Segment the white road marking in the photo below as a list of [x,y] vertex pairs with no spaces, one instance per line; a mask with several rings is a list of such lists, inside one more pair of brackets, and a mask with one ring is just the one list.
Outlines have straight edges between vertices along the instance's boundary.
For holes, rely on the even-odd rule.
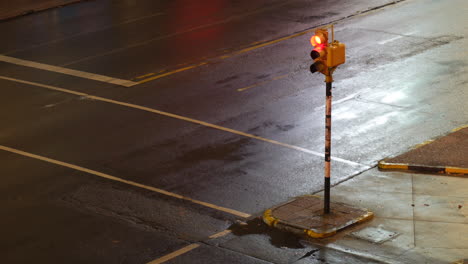
[[16,58],[3,55],[0,55],[0,61],[28,67],[60,73],[78,77],[98,81],[118,85],[126,87],[130,87],[139,84],[136,82],[115,78],[107,76],[85,72],[71,69],[62,67],[45,64],[40,63],[32,61],[24,60]]
[[[0,76],[0,79],[2,79],[22,83],[45,88],[81,96],[83,96],[87,98],[109,103],[124,106],[131,108],[149,112],[173,118],[208,127],[242,136],[277,145],[303,152],[308,153],[320,157],[324,157],[324,153],[321,153],[296,146],[269,139],[263,138],[255,135],[232,129],[216,125],[202,121],[166,112],[147,107],[142,106],[123,102],[105,98],[91,95],[62,88],[26,81],[16,79],[2,76]],[[366,169],[370,168],[369,166],[355,162],[336,157],[331,157],[331,159],[339,162],[347,164],[353,166],[361,167]]]
[[418,31],[414,31],[403,35],[399,35],[392,38],[388,39],[378,42],[378,44],[382,45],[387,43],[390,42],[391,42],[404,37],[407,37],[417,32]]
[[[152,261],[146,264],[160,264],[179,256],[188,252],[200,246],[199,244],[195,243],[194,243],[171,253]],[[210,239],[213,239],[225,236],[226,235],[232,233],[232,231],[227,229],[218,233],[209,236]]]
[[[332,103],[333,104],[338,104],[351,99],[355,97],[355,96],[359,94],[360,93],[354,93],[350,95],[341,99],[337,100],[333,100]],[[313,110],[318,110],[326,108],[325,107],[325,105],[322,105],[317,107]]]
[[160,264],[172,259],[176,257],[186,253],[200,246],[199,244],[193,243],[195,244],[191,244],[185,247],[173,252],[162,257],[147,263],[148,264]]
[[2,150],[24,156],[31,158],[40,160],[72,169],[80,171],[114,181],[119,182],[158,193],[183,200],[184,200],[220,211],[221,211],[237,216],[241,217],[246,218],[250,217],[250,214],[245,213],[235,210],[219,206],[187,197],[150,186],[127,180],[123,179],[107,174],[96,171],[68,163],[49,158],[42,156],[30,153],[16,149],[0,145],[0,150]]
[[395,40],[402,38],[404,36],[398,36],[388,39],[378,42],[378,44],[382,45]]

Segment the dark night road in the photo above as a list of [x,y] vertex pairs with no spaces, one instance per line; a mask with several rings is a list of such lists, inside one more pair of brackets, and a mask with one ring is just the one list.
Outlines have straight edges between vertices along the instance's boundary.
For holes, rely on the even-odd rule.
[[[327,1],[296,0],[282,1],[255,0],[251,1],[170,1],[85,1],[0,22],[0,29],[4,37],[0,43],[0,142],[1,250],[5,263],[162,263],[165,256],[173,256],[167,263],[319,263],[317,259],[302,257],[323,249],[311,243],[305,245],[287,235],[273,232],[255,221],[264,210],[300,195],[316,193],[323,189],[323,158],[325,86],[323,74],[310,74],[309,39],[317,27],[335,22],[335,38],[346,44],[347,61],[335,71],[332,149],[332,183],[339,183],[374,167],[381,159],[404,152],[410,147],[468,123],[467,64],[467,2],[455,0],[450,3],[429,0]],[[250,236],[236,230],[245,220],[256,225]],[[355,255],[346,263],[375,263]],[[331,264],[344,253],[330,250]],[[232,235],[224,231],[234,225]]]

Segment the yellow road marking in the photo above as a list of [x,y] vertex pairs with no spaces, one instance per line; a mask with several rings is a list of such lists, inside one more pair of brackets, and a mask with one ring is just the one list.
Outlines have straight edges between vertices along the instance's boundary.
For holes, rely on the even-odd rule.
[[213,239],[225,236],[226,235],[231,233],[233,231],[228,229],[226,230],[225,230],[221,232],[214,234],[208,237],[211,239]]
[[171,253],[162,257],[147,263],[148,264],[160,264],[172,259],[176,257],[186,253],[200,246],[200,245],[195,243],[187,246]]
[[[226,54],[213,59],[213,60],[220,59],[226,59],[238,54],[244,53],[253,50],[270,45],[276,43],[286,40],[294,38],[308,33],[313,32],[318,28],[327,27],[329,25],[355,18],[356,17],[360,17],[366,15],[372,14],[387,6],[396,4],[404,0],[397,0],[397,1],[380,6],[380,8],[369,10],[367,10],[358,14],[353,15],[332,21],[328,24],[317,27],[317,28],[309,29],[284,37],[258,44],[262,41],[257,41],[252,43],[253,46],[236,51],[229,54]],[[173,71],[169,74],[155,78],[156,79],[172,74],[176,73],[190,69],[200,66],[200,64],[194,66],[188,67]],[[209,60],[202,63],[205,64],[209,64]],[[155,80],[153,79],[147,80],[148,81]]]
[[144,80],[138,81],[138,84],[146,83],[147,82],[161,78],[176,73],[184,71],[201,66],[207,64],[207,62],[203,62],[198,64],[182,68],[167,72],[166,73],[157,75]]
[[252,88],[269,83],[275,80],[278,80],[284,78],[288,76],[288,74],[286,74],[284,75],[278,76],[266,81],[261,82],[257,83],[254,84],[249,86],[238,89],[236,90],[239,92],[245,91],[246,90]]
[[96,171],[72,164],[60,161],[42,156],[30,153],[16,149],[0,145],[0,150],[2,150],[24,156],[31,158],[40,160],[61,166],[80,171],[114,181],[119,182],[158,193],[190,202],[221,211],[237,216],[241,217],[246,218],[250,217],[250,214],[245,213],[235,210],[219,206],[187,197],[150,186],[142,184],[136,182],[123,179],[107,174]]
[[[306,34],[315,30],[316,29],[310,29],[298,33],[277,39],[269,41],[236,51],[226,55],[227,54],[217,57],[213,58],[211,61],[216,61],[214,60],[222,59],[221,60],[229,58],[235,55],[241,54],[250,51],[263,47],[276,43],[286,40],[290,39]],[[204,61],[204,62],[186,67],[167,72],[167,73],[159,75],[143,80],[142,80],[137,83],[143,83],[164,77],[170,75],[180,72],[195,68],[210,63],[210,61],[206,61]],[[257,43],[259,42],[255,42],[253,43]]]
[[[54,90],[72,94],[82,96],[99,101],[110,103],[127,107],[157,114],[173,118],[204,126],[223,131],[242,136],[273,144],[295,150],[314,155],[320,157],[324,157],[324,153],[321,153],[300,147],[261,137],[255,135],[232,129],[220,126],[202,121],[166,112],[147,107],[142,106],[123,102],[105,98],[91,95],[62,88],[27,81],[1,76],[0,75],[0,79],[2,79],[27,84]],[[364,168],[370,168],[369,166],[351,161],[336,157],[331,157],[332,160],[344,163],[352,166],[356,166]]]
[[291,39],[296,37],[301,36],[309,32],[311,32],[315,30],[316,29],[310,29],[302,32],[297,33],[289,36],[284,37],[270,41],[250,47],[246,48],[236,52],[233,53],[235,54],[239,54],[243,53],[256,49],[270,45],[276,43],[286,40]]
[[148,77],[153,75],[156,73],[149,73],[147,74],[135,77],[135,79],[140,79]]

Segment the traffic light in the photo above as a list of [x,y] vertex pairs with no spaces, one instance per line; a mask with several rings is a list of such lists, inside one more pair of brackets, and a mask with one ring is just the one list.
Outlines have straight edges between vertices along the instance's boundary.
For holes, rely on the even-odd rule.
[[310,68],[311,73],[320,72],[325,75],[330,75],[338,65],[345,63],[345,44],[333,39],[331,43],[328,43],[328,33],[327,29],[321,29],[315,30],[315,35],[311,36],[310,43],[315,48],[311,51],[310,55],[313,60],[313,63]]
[[312,74],[318,71],[326,75],[328,70],[326,61],[327,61],[328,34],[328,32],[326,29],[319,29],[315,31],[315,35],[311,36],[310,43],[315,48],[311,51],[310,55],[313,60],[313,64],[309,67]]

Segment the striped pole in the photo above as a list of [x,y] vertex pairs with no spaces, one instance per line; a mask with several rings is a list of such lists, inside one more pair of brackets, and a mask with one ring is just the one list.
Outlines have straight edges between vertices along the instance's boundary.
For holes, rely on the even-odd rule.
[[325,125],[325,176],[324,181],[325,185],[324,190],[324,214],[330,214],[330,183],[331,169],[330,165],[331,149],[331,117],[332,95],[332,77],[327,75],[326,78],[326,108],[325,112],[326,116]]

